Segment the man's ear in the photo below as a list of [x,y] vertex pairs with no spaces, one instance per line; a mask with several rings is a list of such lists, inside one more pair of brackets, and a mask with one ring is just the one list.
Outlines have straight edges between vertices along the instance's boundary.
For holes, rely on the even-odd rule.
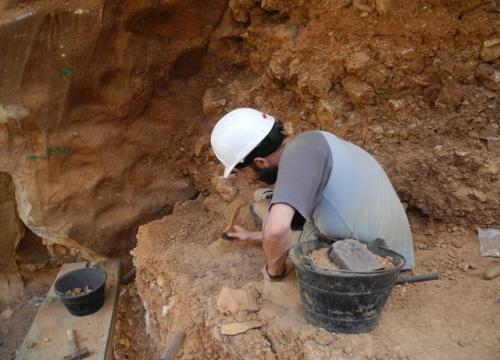
[[253,163],[259,168],[263,169],[271,167],[269,161],[265,158],[261,157],[257,157],[253,159]]

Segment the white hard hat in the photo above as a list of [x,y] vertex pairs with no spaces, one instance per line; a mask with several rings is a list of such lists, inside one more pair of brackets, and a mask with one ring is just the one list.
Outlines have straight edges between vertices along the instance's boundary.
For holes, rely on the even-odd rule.
[[247,155],[267,136],[273,127],[275,121],[274,117],[257,110],[249,108],[238,108],[228,113],[218,121],[213,130],[211,136],[211,144],[216,156],[225,168],[223,176],[225,178],[229,175],[236,165],[244,160]]

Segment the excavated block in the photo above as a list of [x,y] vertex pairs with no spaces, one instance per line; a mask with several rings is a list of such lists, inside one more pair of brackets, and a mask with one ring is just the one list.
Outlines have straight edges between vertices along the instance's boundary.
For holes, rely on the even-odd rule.
[[338,241],[333,244],[330,252],[330,256],[332,259],[341,269],[359,272],[370,272],[383,268],[375,259],[365,245],[354,239],[348,239],[346,240]]

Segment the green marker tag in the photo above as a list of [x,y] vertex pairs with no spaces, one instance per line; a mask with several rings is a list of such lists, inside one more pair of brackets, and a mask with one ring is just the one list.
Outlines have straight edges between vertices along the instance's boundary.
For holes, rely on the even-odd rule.
[[64,78],[65,77],[69,78],[73,75],[73,71],[72,69],[68,67],[63,67],[65,68],[61,68],[59,72],[60,76]]

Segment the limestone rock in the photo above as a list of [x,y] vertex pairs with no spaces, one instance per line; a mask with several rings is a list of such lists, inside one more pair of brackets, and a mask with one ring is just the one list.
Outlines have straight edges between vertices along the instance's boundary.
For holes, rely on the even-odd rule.
[[363,0],[353,0],[353,8],[355,8],[363,12],[369,13],[374,9],[369,5],[368,5],[367,1]]
[[249,10],[253,7],[255,2],[252,0],[230,0],[229,3],[229,7],[231,8],[234,19],[239,22],[247,22],[249,19]]
[[253,292],[249,290],[239,289],[232,289],[227,287],[223,287],[219,296],[217,300],[217,309],[222,313],[229,313],[234,314],[240,311],[259,311],[259,306],[257,302],[257,295]]
[[375,7],[378,14],[382,15],[387,13],[390,8],[392,4],[393,0],[375,0]]
[[230,11],[226,11],[222,20],[218,27],[214,31],[212,34],[213,37],[217,39],[234,38],[239,37],[244,30],[244,28],[241,24],[234,20],[232,16]]
[[304,343],[304,351],[303,349],[304,356],[304,360],[325,360],[329,359],[342,360],[346,360],[351,358],[351,356],[343,352],[343,351],[332,346],[323,346],[313,341],[308,341]]
[[370,85],[355,77],[347,76],[342,82],[344,88],[347,94],[353,103],[358,104],[372,104],[374,101],[374,97],[375,95],[373,89]]
[[11,319],[9,318],[13,315],[14,311],[11,309],[9,308],[2,311],[1,315],[0,315],[2,319],[6,320]]
[[221,198],[227,202],[232,202],[236,197],[238,193],[238,189],[232,185],[228,179],[226,179],[219,177],[214,177],[211,179],[211,183],[215,190],[220,196]]
[[248,321],[246,322],[240,322],[230,323],[222,325],[221,330],[221,334],[226,335],[235,335],[243,333],[251,329],[258,328],[262,326],[263,325],[261,322],[257,321]]
[[353,72],[355,71],[363,68],[370,62],[371,58],[367,51],[360,51],[352,54],[346,59],[345,67],[348,72]]
[[202,100],[203,106],[203,110],[206,115],[216,115],[220,114],[223,110],[227,102],[228,101],[219,94],[217,90],[213,88],[209,88],[205,93]]
[[24,235],[25,229],[19,218],[17,211],[17,206],[14,191],[14,185],[12,182],[12,178],[6,173],[0,171],[0,271],[5,272],[17,272],[17,267],[15,259],[15,251],[19,242]]
[[304,71],[300,73],[297,84],[302,93],[304,94],[307,92],[319,98],[327,95],[332,85],[331,76],[331,68],[325,65],[307,69],[303,69]]
[[475,77],[480,83],[486,87],[491,90],[498,91],[500,90],[500,71],[493,66],[489,64],[483,63],[478,66],[475,73]]
[[280,11],[282,12],[287,9],[290,3],[294,2],[290,0],[262,0],[261,4],[261,8],[268,11]]
[[24,283],[22,279],[20,274],[16,272],[6,273],[0,274],[0,304],[3,304],[11,302],[15,300],[20,296],[21,296],[24,288]]
[[481,59],[484,61],[488,62],[492,62],[499,58],[500,56],[500,38],[496,38],[494,39],[488,40],[483,43],[483,46],[481,52]]
[[[185,76],[197,71],[210,36],[208,29],[218,24],[226,8],[226,1],[216,0],[208,7],[197,1],[172,2],[124,1],[112,7],[102,0],[92,0],[85,2],[38,2],[20,6],[16,2],[0,12],[0,42],[6,46],[0,53],[0,171],[10,173],[14,183],[20,220],[34,233],[51,244],[56,243],[78,251],[83,257],[115,256],[132,246],[138,225],[169,213],[177,201],[188,199],[196,193],[192,183],[184,178],[182,165],[189,161],[180,148],[187,142],[178,140],[186,134],[186,127],[177,124],[191,121],[185,118],[186,108],[167,99],[163,110],[154,110],[152,114],[145,114],[155,87],[164,87],[167,80]],[[76,4],[81,11],[71,11]],[[191,14],[186,24],[186,13]]]

